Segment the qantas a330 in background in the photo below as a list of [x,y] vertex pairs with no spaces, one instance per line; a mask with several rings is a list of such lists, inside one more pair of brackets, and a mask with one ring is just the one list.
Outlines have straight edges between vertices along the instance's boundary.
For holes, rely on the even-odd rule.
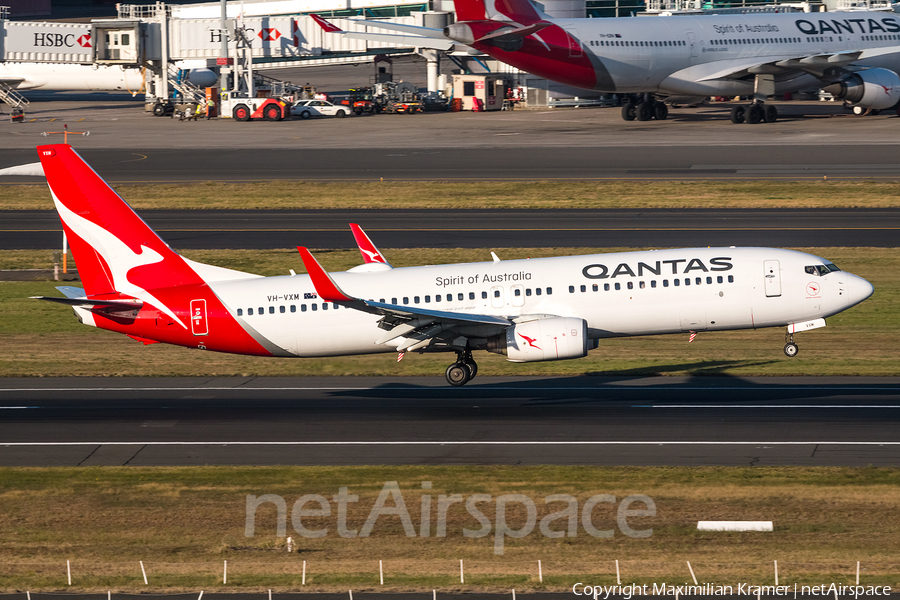
[[396,36],[346,32],[316,17],[327,32],[354,37],[388,40],[443,49],[449,38],[526,72],[575,87],[609,93],[641,94],[639,102],[622,106],[625,120],[666,119],[669,109],[656,97],[677,96],[754,96],[751,104],[735,106],[731,115],[734,123],[775,122],[778,109],[765,103],[767,96],[820,87],[856,108],[882,110],[897,107],[900,95],[900,17],[889,12],[819,13],[765,13],[734,15],[559,19],[550,18],[529,0],[455,0],[457,22],[441,30],[365,21],[366,26],[420,34]]
[[484,350],[504,355],[513,363],[582,358],[604,338],[672,333],[787,326],[786,355],[797,355],[793,333],[825,326],[824,319],[869,298],[874,288],[862,278],[842,271],[825,259],[800,252],[767,248],[692,248],[489,262],[393,268],[359,227],[351,226],[365,262],[345,272],[327,274],[306,248],[298,248],[308,275],[265,277],[194,262],[177,254],[67,145],[48,145],[37,148],[51,192],[85,288],[60,288],[66,298],[41,298],[70,305],[82,323],[118,332],[145,343],[161,342],[207,350],[260,356],[314,357],[414,351],[456,353],[456,361],[445,370],[448,383],[462,386],[477,374],[473,351]]

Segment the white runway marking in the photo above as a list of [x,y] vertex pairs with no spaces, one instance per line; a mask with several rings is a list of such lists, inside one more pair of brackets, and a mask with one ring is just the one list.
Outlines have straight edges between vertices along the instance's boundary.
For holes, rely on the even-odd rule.
[[468,445],[511,446],[534,445],[542,446],[615,445],[633,445],[637,446],[664,445],[719,445],[742,446],[799,446],[803,445],[874,446],[900,446],[900,441],[766,441],[762,442],[742,441],[117,441],[86,441],[82,442],[20,442],[0,443],[0,447],[52,446],[135,445],[160,446],[222,445],[255,446],[363,446],[367,445],[420,446],[459,446]]

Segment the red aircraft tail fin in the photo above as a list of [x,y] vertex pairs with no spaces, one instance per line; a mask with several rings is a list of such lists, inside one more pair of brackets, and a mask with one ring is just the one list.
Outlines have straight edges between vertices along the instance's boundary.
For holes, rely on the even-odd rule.
[[489,18],[485,7],[484,0],[454,0],[457,21],[476,21],[485,20]]

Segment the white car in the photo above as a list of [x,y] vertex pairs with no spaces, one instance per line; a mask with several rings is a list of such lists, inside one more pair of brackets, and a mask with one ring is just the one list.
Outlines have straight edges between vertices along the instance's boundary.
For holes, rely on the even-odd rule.
[[350,113],[350,108],[342,105],[335,105],[329,102],[320,100],[307,100],[296,103],[291,109],[292,116],[298,116],[303,119],[307,119],[314,116],[334,116],[340,118],[347,117]]

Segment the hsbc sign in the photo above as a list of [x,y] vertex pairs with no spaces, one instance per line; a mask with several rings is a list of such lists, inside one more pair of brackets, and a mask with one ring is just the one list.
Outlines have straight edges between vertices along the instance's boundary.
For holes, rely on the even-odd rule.
[[91,63],[92,59],[91,25],[79,23],[21,22],[6,21],[5,25],[6,35],[3,46],[3,60]]

